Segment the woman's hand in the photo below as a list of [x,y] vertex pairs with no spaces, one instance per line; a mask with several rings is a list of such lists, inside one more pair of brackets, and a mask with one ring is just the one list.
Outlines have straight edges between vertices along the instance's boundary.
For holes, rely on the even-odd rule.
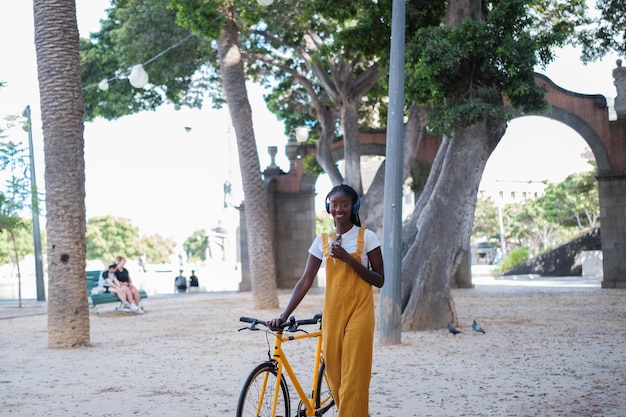
[[280,330],[280,328],[281,324],[285,322],[286,320],[279,316],[279,317],[268,320],[267,323],[271,330]]
[[352,257],[341,245],[339,242],[335,241],[330,243],[330,246],[329,253],[331,257],[341,260],[347,263]]

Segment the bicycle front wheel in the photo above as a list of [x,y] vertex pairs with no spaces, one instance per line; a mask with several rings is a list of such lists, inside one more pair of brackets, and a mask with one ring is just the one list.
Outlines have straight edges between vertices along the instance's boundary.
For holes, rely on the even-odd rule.
[[277,378],[277,371],[274,363],[270,362],[266,362],[257,366],[249,375],[243,387],[239,398],[236,417],[290,417],[290,405],[288,388],[285,380],[281,375],[280,386],[280,390],[277,401],[274,416],[272,414],[274,390],[276,386]]
[[316,388],[316,416],[326,415],[327,416],[337,416],[338,411],[336,406],[330,389],[325,371],[325,365],[323,361],[320,366]]

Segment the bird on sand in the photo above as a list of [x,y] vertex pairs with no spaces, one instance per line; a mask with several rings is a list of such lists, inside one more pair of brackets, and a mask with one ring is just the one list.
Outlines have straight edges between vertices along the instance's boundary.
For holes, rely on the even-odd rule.
[[481,334],[486,334],[485,330],[479,325],[477,324],[476,320],[473,320],[472,327],[472,329],[476,332],[483,333]]
[[454,335],[455,335],[459,333],[463,333],[463,332],[455,328],[450,324],[448,324],[447,327],[448,331]]

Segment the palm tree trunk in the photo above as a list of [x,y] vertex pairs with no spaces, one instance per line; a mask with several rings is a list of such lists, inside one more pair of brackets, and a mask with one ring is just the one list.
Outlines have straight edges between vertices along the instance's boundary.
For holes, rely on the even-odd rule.
[[44,142],[47,226],[48,290],[48,346],[52,348],[64,348],[90,345],[89,313],[85,273],[86,264],[85,175],[84,148],[84,104],[82,94],[79,40],[74,0],[34,0],[35,38]]
[[261,172],[253,126],[250,106],[245,85],[245,73],[238,41],[238,31],[233,13],[227,10],[224,14],[225,20],[218,46],[219,61],[224,89],[237,140],[243,187],[252,290],[255,307],[261,309],[277,308],[279,306],[276,281],[276,272],[268,205],[261,177]]

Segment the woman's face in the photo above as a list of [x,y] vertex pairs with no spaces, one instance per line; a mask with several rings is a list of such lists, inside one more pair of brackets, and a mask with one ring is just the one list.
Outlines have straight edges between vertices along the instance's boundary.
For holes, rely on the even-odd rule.
[[335,221],[340,223],[350,221],[351,214],[353,202],[350,196],[343,192],[335,192],[329,199],[329,210],[331,215],[335,220]]

